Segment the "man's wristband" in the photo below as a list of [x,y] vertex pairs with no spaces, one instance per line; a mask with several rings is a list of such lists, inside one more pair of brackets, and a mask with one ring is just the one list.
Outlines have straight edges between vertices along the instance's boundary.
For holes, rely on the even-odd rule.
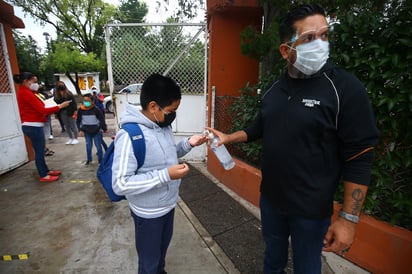
[[339,212],[339,217],[343,218],[347,220],[356,224],[359,222],[359,218],[358,216],[347,213],[342,210],[340,211]]

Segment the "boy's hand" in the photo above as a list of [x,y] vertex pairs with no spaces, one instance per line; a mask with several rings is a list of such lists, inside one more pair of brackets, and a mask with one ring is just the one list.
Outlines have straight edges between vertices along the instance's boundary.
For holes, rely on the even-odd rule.
[[168,170],[170,178],[173,180],[179,179],[185,176],[189,171],[190,170],[187,164],[183,163],[183,164],[174,165],[169,167]]
[[189,144],[193,147],[198,146],[208,141],[209,140],[207,136],[203,135],[194,135],[189,138]]

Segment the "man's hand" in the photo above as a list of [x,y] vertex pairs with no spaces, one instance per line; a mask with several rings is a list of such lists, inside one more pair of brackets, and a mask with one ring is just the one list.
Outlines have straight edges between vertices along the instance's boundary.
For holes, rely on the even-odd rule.
[[324,242],[324,246],[323,251],[328,252],[335,252],[343,256],[348,251],[352,244],[354,239],[355,234],[356,224],[342,218],[338,218],[335,222],[332,223],[327,232],[325,236]]
[[183,164],[174,165],[169,167],[168,170],[170,178],[173,180],[179,179],[185,176],[189,171],[190,170],[187,164],[183,163]]
[[225,144],[229,142],[229,135],[215,129],[214,128],[206,127],[206,131],[207,130],[213,133],[213,135],[219,137],[219,143],[218,141],[217,146],[220,146],[221,144]]

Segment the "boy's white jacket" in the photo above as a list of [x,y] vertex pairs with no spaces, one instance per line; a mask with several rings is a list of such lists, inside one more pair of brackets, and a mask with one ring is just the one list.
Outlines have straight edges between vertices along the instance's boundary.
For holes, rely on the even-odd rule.
[[143,133],[146,147],[146,154],[144,163],[138,170],[136,175],[137,165],[137,161],[134,154],[130,138],[127,132],[121,129],[116,134],[114,155],[112,167],[112,184],[114,192],[119,195],[125,195],[129,203],[131,210],[138,216],[145,218],[156,218],[164,215],[175,207],[178,199],[179,189],[181,180],[171,180],[168,171],[168,167],[178,164],[178,158],[183,156],[191,150],[191,146],[186,138],[176,145],[171,126],[162,128],[150,120],[142,114],[139,107],[128,104],[125,111],[120,118],[120,126],[125,123],[138,123]]

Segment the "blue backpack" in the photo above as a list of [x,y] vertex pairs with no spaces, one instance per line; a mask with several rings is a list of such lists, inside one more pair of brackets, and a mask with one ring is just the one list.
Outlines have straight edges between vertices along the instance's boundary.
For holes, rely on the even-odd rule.
[[[112,166],[114,154],[114,140],[107,149],[97,171],[97,177],[102,185],[111,201],[114,202],[120,201],[127,198],[124,196],[119,196],[114,193],[112,186]],[[131,140],[134,153],[138,163],[138,169],[143,165],[145,159],[146,149],[143,132],[137,123],[127,123],[122,125],[122,129],[123,129],[128,133]]]

